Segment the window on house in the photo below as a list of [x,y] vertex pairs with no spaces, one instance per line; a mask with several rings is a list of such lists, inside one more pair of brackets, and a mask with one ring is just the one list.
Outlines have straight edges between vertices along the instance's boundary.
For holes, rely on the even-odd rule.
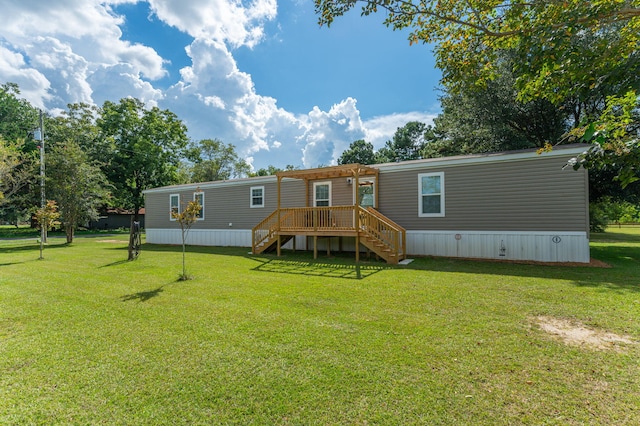
[[176,220],[173,216],[173,214],[179,214],[180,212],[180,198],[179,194],[171,194],[170,197],[170,218],[171,222]]
[[194,195],[193,199],[198,202],[201,207],[200,211],[199,212],[196,216],[198,220],[203,220],[204,218],[204,212],[205,208],[204,199],[204,193],[202,192],[195,192]]
[[314,182],[314,206],[317,207],[331,206],[331,182]]
[[255,187],[250,187],[250,208],[260,208],[264,207],[265,203],[264,196],[264,186],[259,186]]
[[375,198],[375,180],[371,179],[365,179],[360,181],[357,189],[358,191],[358,198],[360,206],[365,208],[370,207],[376,207]]
[[418,175],[418,182],[419,192],[418,207],[419,217],[444,217],[445,213],[444,184],[444,175],[443,171],[438,173],[427,173]]

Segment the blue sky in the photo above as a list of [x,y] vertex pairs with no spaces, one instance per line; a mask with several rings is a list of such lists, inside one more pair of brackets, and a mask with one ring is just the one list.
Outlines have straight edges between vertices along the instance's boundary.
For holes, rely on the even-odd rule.
[[396,129],[411,120],[430,122],[439,110],[437,85],[440,76],[428,45],[408,46],[407,33],[394,32],[382,25],[382,16],[361,17],[357,11],[335,21],[331,28],[318,27],[312,1],[277,0],[256,0],[247,4],[218,0],[156,0],[142,1],[54,0],[47,3],[47,8],[35,8],[27,2],[0,0],[4,23],[0,30],[0,82],[18,82],[25,98],[55,114],[72,102],[87,102],[96,104],[131,96],[174,112],[188,125],[191,139],[216,138],[236,145],[238,152],[256,168],[291,164],[303,167],[332,164],[353,140],[364,138],[380,148]]

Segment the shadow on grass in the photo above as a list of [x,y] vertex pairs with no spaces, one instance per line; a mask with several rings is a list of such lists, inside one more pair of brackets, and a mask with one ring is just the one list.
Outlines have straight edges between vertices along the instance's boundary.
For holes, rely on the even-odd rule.
[[[40,244],[34,241],[30,244],[18,244],[0,245],[0,254],[5,253],[12,253],[26,251],[30,251],[39,252],[40,248]],[[51,249],[55,249],[59,248],[68,247],[69,245],[65,243],[58,243],[52,244],[50,243],[44,246],[44,253]]]
[[[189,246],[186,252],[231,256],[240,256],[260,263],[253,270],[266,272],[359,279],[365,278],[385,269],[403,269],[422,270],[432,272],[447,272],[477,274],[483,274],[489,276],[508,276],[552,279],[571,282],[576,286],[600,288],[615,291],[640,292],[640,246],[618,240],[609,245],[591,245],[591,256],[613,266],[609,268],[603,268],[587,266],[565,266],[559,265],[514,263],[495,261],[429,257],[415,257],[415,261],[407,266],[397,267],[381,262],[361,262],[359,276],[353,253],[339,253],[329,258],[314,260],[311,252],[301,251],[293,252],[285,250],[280,258],[271,254],[251,255],[248,248],[228,247]],[[181,246],[144,244],[141,252],[181,252]]]
[[4,263],[0,263],[0,267],[7,266],[15,265],[19,264],[23,264],[27,262],[22,261],[24,262],[14,262]]
[[103,268],[107,267],[116,266],[130,262],[129,260],[125,259],[121,260],[120,260],[104,265],[103,265],[98,268]]
[[573,285],[580,287],[590,287],[622,292],[640,292],[640,247],[623,245],[609,245],[600,247],[591,247],[591,257],[612,266],[608,268],[585,265],[566,266],[562,265],[515,263],[500,261],[472,260],[430,257],[417,258],[409,267],[413,269],[425,270],[435,272],[448,272],[521,277],[544,278],[562,281],[571,281]]
[[[283,250],[283,256],[275,258],[273,254],[252,255],[250,248],[240,247],[194,246],[189,246],[186,253],[196,253],[243,257],[259,263],[253,270],[262,272],[283,273],[312,276],[320,276],[332,278],[363,279],[381,271],[392,267],[381,261],[362,261],[356,265],[353,253],[342,253],[336,252],[330,257],[322,259],[313,259],[311,251],[297,251]],[[141,252],[181,252],[182,246],[148,244],[144,244]]]
[[164,290],[164,285],[152,290],[144,291],[122,296],[120,298],[122,302],[134,301],[145,302],[151,299],[160,295]]
[[311,276],[318,276],[330,278],[363,279],[381,271],[391,267],[380,265],[364,265],[361,263],[345,264],[341,263],[295,260],[267,259],[255,257],[251,257],[251,259],[262,263],[251,270],[263,272],[280,273]]

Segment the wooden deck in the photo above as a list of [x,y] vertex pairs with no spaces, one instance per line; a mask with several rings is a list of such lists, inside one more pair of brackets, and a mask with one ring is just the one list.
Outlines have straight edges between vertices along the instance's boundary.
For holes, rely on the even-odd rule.
[[[362,244],[390,263],[397,263],[406,257],[406,233],[404,229],[371,207],[367,209],[355,206],[341,206],[337,207],[315,207],[279,208],[252,229],[252,253],[257,254],[273,248],[280,254],[281,246],[294,236],[333,237],[354,237],[358,247]],[[314,254],[317,254],[316,238],[314,238]],[[359,250],[356,250],[356,261],[359,257]]]

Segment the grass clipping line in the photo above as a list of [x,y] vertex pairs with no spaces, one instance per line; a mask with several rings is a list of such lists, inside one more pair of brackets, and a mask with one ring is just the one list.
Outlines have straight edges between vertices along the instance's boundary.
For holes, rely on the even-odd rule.
[[580,323],[572,322],[568,320],[543,316],[540,316],[534,319],[542,330],[554,336],[566,344],[574,346],[586,347],[591,349],[600,350],[622,350],[619,344],[628,345],[632,345],[637,344],[628,336],[621,336],[614,333],[591,329]]

